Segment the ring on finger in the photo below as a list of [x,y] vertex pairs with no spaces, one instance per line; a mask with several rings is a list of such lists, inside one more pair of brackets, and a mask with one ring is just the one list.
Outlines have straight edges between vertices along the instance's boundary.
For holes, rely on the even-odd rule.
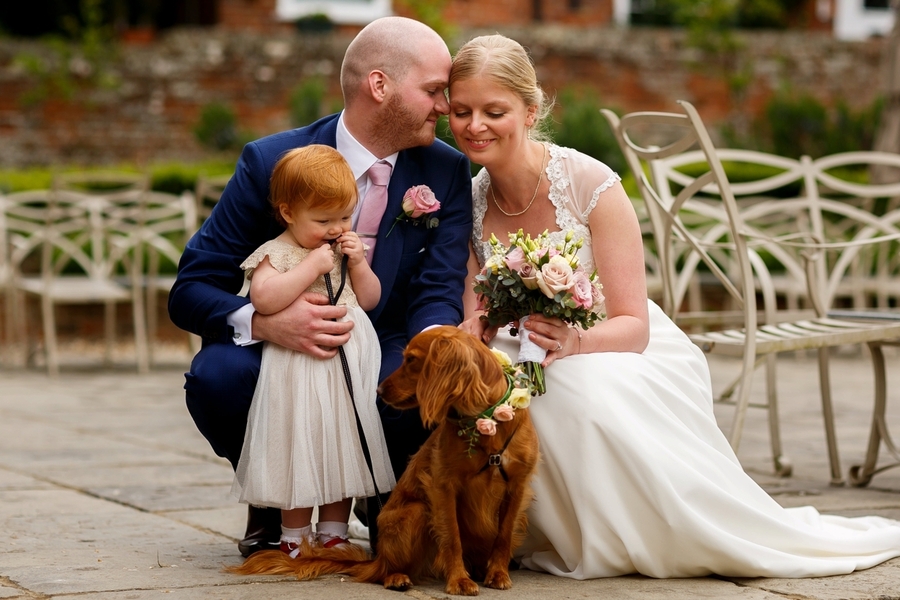
[[561,342],[557,341],[557,345],[556,350],[558,352],[562,350],[562,346]]

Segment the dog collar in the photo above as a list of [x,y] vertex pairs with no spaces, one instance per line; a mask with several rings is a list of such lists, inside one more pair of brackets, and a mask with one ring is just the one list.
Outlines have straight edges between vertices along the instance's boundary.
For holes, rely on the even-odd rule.
[[496,409],[508,401],[515,386],[515,380],[508,372],[506,376],[508,384],[505,394],[495,403],[477,415],[469,417],[458,417],[459,429],[457,433],[460,437],[468,437],[467,456],[472,457],[475,450],[475,445],[481,434],[477,431],[477,421],[480,419],[490,419],[493,415]]

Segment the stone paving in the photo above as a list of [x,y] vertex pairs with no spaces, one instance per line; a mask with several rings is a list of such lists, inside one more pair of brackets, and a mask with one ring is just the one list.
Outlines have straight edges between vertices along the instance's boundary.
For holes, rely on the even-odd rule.
[[[336,575],[309,583],[281,577],[245,578],[224,573],[221,568],[241,562],[235,545],[244,528],[245,508],[229,496],[232,474],[229,464],[215,457],[195,428],[184,406],[182,384],[188,356],[179,354],[146,376],[123,364],[102,370],[88,365],[81,351],[54,381],[35,368],[0,366],[0,515],[5,541],[0,546],[0,598],[69,598],[81,600],[172,599],[232,599],[331,598],[343,600],[402,597],[377,585],[355,583]],[[781,504],[788,506],[811,504],[824,511],[846,515],[876,514],[900,519],[900,469],[885,471],[865,489],[830,486],[817,383],[816,363],[813,357],[786,355],[778,359],[785,449],[794,462],[794,477],[782,481],[771,475],[763,411],[750,412],[739,455],[745,467]],[[541,599],[586,598],[673,599],[686,598],[797,599],[900,599],[900,558],[871,569],[845,576],[799,580],[706,578],[659,581],[637,576],[578,582],[527,571],[513,572],[513,591],[482,590],[483,597]],[[871,408],[871,375],[867,357],[843,353],[834,357],[833,372],[839,441],[845,471],[863,456]],[[889,356],[890,423],[900,424],[897,371],[900,355]],[[418,599],[446,598],[440,582],[415,587],[401,596]],[[717,359],[711,363],[715,382],[721,385],[736,368],[735,362]],[[716,408],[723,427],[730,423],[730,407]]]

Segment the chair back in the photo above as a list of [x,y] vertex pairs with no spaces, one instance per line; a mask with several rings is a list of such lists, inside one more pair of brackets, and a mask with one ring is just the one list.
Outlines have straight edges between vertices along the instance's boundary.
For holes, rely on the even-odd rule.
[[131,191],[146,191],[150,189],[150,177],[148,173],[139,173],[124,171],[100,170],[57,173],[53,176],[51,186],[52,190],[82,192],[92,195],[103,195]]
[[[664,311],[677,322],[690,279],[703,264],[741,313],[744,326],[750,331],[756,331],[757,309],[752,267],[746,241],[740,233],[744,227],[739,208],[721,162],[707,131],[693,106],[686,102],[680,102],[684,114],[656,112],[636,112],[620,117],[608,109],[602,111],[612,128],[634,175],[651,224],[662,286],[662,302]],[[672,157],[677,157],[696,149],[700,163],[690,177],[672,184],[662,177],[660,163]],[[755,338],[751,335],[747,339],[751,354]],[[715,192],[716,200],[710,198],[710,191]]]
[[210,216],[213,209],[218,202],[228,182],[233,175],[212,176],[208,176],[202,175],[198,177],[195,189],[196,207],[198,222],[201,223]]

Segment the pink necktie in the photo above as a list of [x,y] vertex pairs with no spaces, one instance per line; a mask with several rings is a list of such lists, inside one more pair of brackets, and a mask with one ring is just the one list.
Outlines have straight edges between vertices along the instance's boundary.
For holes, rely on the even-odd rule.
[[370,182],[363,201],[356,229],[357,233],[370,248],[366,256],[367,262],[371,265],[376,243],[376,238],[387,203],[387,186],[389,182],[392,168],[389,163],[378,161],[371,166],[367,172]]

